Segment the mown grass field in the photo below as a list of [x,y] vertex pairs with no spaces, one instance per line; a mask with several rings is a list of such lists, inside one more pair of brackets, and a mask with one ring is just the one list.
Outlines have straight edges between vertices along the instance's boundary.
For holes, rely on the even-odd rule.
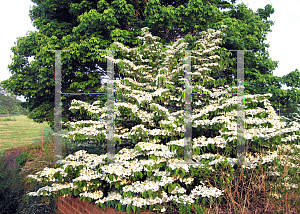
[[21,116],[0,117],[0,153],[2,156],[5,150],[18,147],[37,143],[42,141],[42,134],[43,132],[44,141],[51,132],[51,129],[46,122],[42,123],[37,123],[23,115],[19,115]]
[[53,161],[53,132],[46,122],[43,124],[34,122],[32,119],[28,119],[27,116],[14,116],[6,117],[6,115],[1,115],[0,120],[0,185],[0,214],[5,213],[55,213],[56,206],[54,201],[42,199],[43,198],[33,198],[31,202],[25,200],[26,193],[35,189],[37,184],[27,183],[27,175],[36,173],[46,167],[52,167],[48,163]]

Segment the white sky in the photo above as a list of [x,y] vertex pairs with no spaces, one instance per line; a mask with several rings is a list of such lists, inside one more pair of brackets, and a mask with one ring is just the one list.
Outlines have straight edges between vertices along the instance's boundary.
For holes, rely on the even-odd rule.
[[[237,0],[237,4],[243,2],[255,12],[256,12],[257,8],[263,8],[267,4],[271,4],[275,10],[275,13],[269,18],[276,23],[272,26],[272,32],[268,33],[266,43],[270,43],[270,48],[268,49],[270,57],[274,60],[279,60],[279,64],[277,69],[275,69],[273,75],[281,77],[297,68],[300,69],[300,63],[298,51],[300,48],[299,34],[300,30],[298,22],[300,21],[300,15],[299,11],[300,5],[300,0]],[[1,25],[2,30],[0,42],[1,51],[0,76],[0,81],[8,79],[11,75],[7,67],[11,62],[10,58],[13,54],[10,49],[16,41],[16,38],[25,36],[27,31],[34,31],[36,30],[32,25],[29,15],[30,4],[31,5],[35,4],[29,0],[9,0],[2,4],[0,15]],[[283,85],[284,90],[288,88]]]

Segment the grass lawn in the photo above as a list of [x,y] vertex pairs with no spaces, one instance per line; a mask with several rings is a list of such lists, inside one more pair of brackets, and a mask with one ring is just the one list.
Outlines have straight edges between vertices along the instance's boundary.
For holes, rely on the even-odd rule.
[[52,132],[51,129],[45,121],[44,124],[35,122],[31,119],[28,119],[27,116],[21,115],[22,116],[0,117],[0,154],[2,155],[5,150],[21,146],[37,143],[42,141],[42,132],[43,130],[44,141],[48,134]]
[[[27,175],[36,173],[46,167],[54,167],[49,163],[53,161],[53,136],[51,135],[53,132],[50,127],[46,122],[43,124],[34,122],[33,120],[21,115],[21,116],[0,117],[0,182],[0,213],[56,213],[55,209],[56,209],[55,201],[42,198],[34,198],[30,201],[25,201],[25,194],[37,188],[36,184],[32,183],[27,183]],[[28,154],[22,156],[22,159],[20,154]],[[19,161],[17,164],[17,157]]]

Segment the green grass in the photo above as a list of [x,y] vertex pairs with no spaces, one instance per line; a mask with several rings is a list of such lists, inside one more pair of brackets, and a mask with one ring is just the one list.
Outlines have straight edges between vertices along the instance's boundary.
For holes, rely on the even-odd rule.
[[[26,193],[34,190],[39,187],[37,184],[31,184],[27,183],[27,175],[36,173],[46,167],[54,167],[48,164],[48,162],[52,162],[53,152],[53,138],[52,134],[53,132],[47,123],[42,124],[34,122],[33,120],[21,115],[21,116],[0,117],[0,208],[0,213],[55,213],[56,206],[54,200],[47,200],[43,198],[34,198],[30,201],[25,200]],[[5,150],[15,148],[23,148],[25,149],[19,156],[15,157],[16,161],[20,166],[14,170],[4,166]],[[31,164],[27,166],[24,164],[29,160],[34,160]],[[38,152],[39,156],[38,158],[37,156],[35,152]],[[14,153],[14,149],[10,151]],[[43,151],[42,148],[42,141],[43,143]]]
[[44,140],[48,137],[51,132],[51,129],[45,121],[44,124],[35,122],[31,119],[28,119],[27,116],[21,116],[3,117],[0,118],[0,152],[1,156],[5,150],[22,146],[33,144],[37,144],[41,142],[42,136],[42,130],[43,132]]

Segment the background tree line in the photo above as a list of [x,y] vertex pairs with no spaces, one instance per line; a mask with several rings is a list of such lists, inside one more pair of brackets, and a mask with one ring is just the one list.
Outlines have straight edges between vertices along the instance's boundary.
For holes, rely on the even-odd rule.
[[[223,24],[228,26],[225,32],[225,37],[221,46],[220,55],[221,70],[211,72],[212,77],[222,80],[225,85],[236,86],[237,67],[236,52],[229,52],[229,50],[253,50],[245,52],[245,94],[257,94],[272,93],[271,103],[278,113],[279,103],[294,112],[298,112],[300,75],[297,69],[282,77],[273,76],[274,69],[278,66],[278,62],[271,59],[266,48],[270,46],[265,43],[266,37],[274,22],[268,19],[275,9],[269,4],[255,12],[250,9],[244,4],[236,4],[235,0],[119,0],[44,0],[46,1],[32,0],[38,6],[33,6],[29,13],[37,32],[31,32],[26,36],[17,38],[16,45],[10,49],[14,52],[12,62],[8,67],[13,76],[1,83],[2,87],[18,96],[23,95],[27,101],[21,105],[30,110],[29,117],[38,122],[42,122],[44,117],[53,128],[54,98],[54,87],[55,53],[46,50],[71,50],[62,54],[62,92],[66,93],[75,92],[98,92],[101,85],[100,78],[107,74],[107,63],[105,58],[100,57],[101,50],[108,49],[114,41],[119,41],[131,48],[137,45],[137,36],[141,35],[141,28],[148,26],[152,34],[161,38],[165,47],[179,38],[184,38],[190,43],[189,50],[198,48],[194,43],[199,37],[198,33],[209,28],[219,29]],[[92,96],[74,96],[62,95],[63,121],[75,117],[79,119],[88,119],[88,115],[75,115],[68,110],[72,99],[79,99],[90,102],[101,99],[105,102],[106,95]],[[115,66],[115,78],[125,78],[119,68]],[[286,90],[281,89],[281,83],[294,88]],[[35,57],[29,64],[28,57]],[[115,58],[119,58],[117,53],[115,51]]]
[[29,113],[28,109],[23,108],[21,105],[22,101],[18,100],[15,96],[8,93],[2,88],[0,86],[0,115],[7,115],[7,117],[8,117],[13,114],[16,115],[28,115]]

